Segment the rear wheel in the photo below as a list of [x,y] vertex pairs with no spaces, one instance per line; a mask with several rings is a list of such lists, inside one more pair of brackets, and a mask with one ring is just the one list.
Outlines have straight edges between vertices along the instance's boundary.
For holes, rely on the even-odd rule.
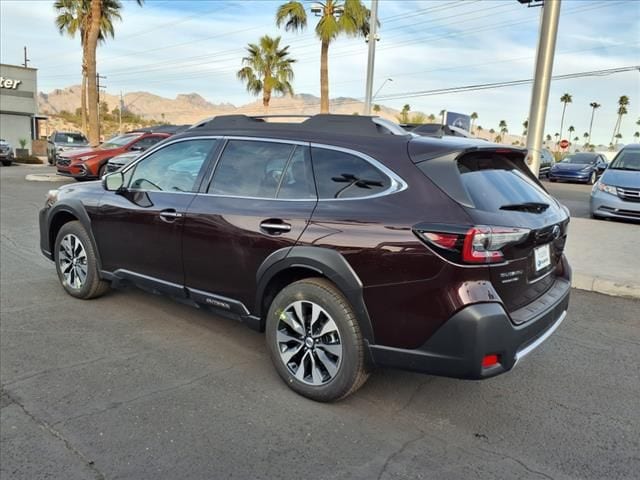
[[326,402],[345,398],[362,386],[368,377],[365,361],[363,337],[353,311],[347,300],[333,284],[323,278],[310,278],[293,283],[282,290],[273,301],[269,310],[266,323],[266,338],[272,359],[278,373],[288,386],[298,393],[314,400]]
[[56,268],[60,282],[67,293],[75,297],[83,299],[90,299],[103,295],[109,288],[109,283],[100,279],[99,275],[97,257],[89,236],[80,222],[72,221],[62,226],[56,238],[54,249]]
[[549,178],[550,182],[554,183],[558,180],[552,178]]

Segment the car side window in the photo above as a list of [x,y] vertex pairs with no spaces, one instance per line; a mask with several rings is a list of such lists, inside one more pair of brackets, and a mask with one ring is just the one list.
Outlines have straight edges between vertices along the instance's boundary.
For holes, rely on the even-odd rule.
[[159,136],[149,136],[141,139],[135,142],[132,146],[140,149],[145,150],[158,143],[166,137]]
[[[215,171],[208,193],[220,195],[260,198],[275,198],[283,180],[288,163],[294,153],[295,145],[283,143],[243,140],[229,140],[226,145]],[[293,176],[286,182],[294,182]]]
[[276,195],[278,199],[314,199],[317,197],[312,166],[311,164],[310,151],[308,146],[303,146],[297,145],[295,150],[283,175]]
[[314,146],[311,150],[312,161],[319,199],[338,199],[367,197],[387,190],[391,184],[390,179],[370,163],[360,157],[344,152]]
[[209,154],[218,140],[212,139],[199,139],[197,140],[188,140],[171,144],[152,153],[135,165],[131,172],[129,188],[135,190],[181,192],[193,192],[197,189],[196,181]]

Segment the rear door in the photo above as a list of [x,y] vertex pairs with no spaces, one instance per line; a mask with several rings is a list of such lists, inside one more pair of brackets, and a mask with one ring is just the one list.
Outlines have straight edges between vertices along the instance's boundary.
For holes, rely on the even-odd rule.
[[465,155],[458,162],[458,169],[462,183],[474,207],[465,208],[476,224],[498,227],[512,227],[529,229],[530,233],[522,243],[505,247],[503,251],[506,262],[490,266],[492,282],[510,312],[529,303],[544,293],[553,284],[565,245],[567,228],[569,220],[567,213],[544,189],[531,175],[518,152],[507,153],[485,152]]
[[317,200],[308,144],[267,140],[228,138],[209,183],[202,193],[197,195],[187,211],[183,240],[185,283],[194,299],[237,313],[246,313],[254,308],[257,270],[265,259],[276,250],[294,246],[306,227],[316,205]]

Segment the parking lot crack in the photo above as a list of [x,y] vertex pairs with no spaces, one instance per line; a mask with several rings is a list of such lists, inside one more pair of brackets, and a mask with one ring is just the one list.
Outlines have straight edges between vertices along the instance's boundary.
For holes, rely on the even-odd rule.
[[422,432],[416,437],[408,440],[402,444],[400,448],[387,457],[377,477],[378,480],[381,480],[383,476],[386,472],[390,464],[394,459],[400,455],[408,448],[415,443],[422,439],[427,435],[426,432]]
[[26,416],[37,425],[56,439],[60,441],[69,452],[80,459],[93,474],[96,480],[104,480],[105,476],[95,465],[93,460],[89,459],[86,455],[74,447],[71,443],[62,433],[55,429],[45,421],[40,419],[28,410],[21,401],[5,389],[2,387],[3,407],[6,401],[7,406],[16,404]]
[[134,397],[125,400],[113,402],[107,406],[99,409],[73,416],[67,418],[53,423],[54,426],[67,423],[71,421],[86,417],[95,415],[118,408],[124,405],[132,403],[148,397],[183,388],[198,382],[208,377],[223,374],[239,365],[235,365],[215,372],[210,372],[172,386],[166,387],[143,393]]
[[554,478],[548,475],[541,471],[535,470],[529,466],[519,459],[501,452],[498,452],[480,447],[474,447],[486,453],[492,454],[502,458],[510,460],[518,464],[528,472],[535,475],[545,478],[549,480],[554,480]]

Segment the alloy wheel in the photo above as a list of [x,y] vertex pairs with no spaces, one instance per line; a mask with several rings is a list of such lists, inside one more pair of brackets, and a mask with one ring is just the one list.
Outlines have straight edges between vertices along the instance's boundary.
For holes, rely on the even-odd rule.
[[59,247],[58,256],[58,264],[65,283],[70,287],[77,290],[81,289],[86,281],[88,269],[87,260],[87,255],[84,246],[78,237],[73,234],[68,234],[63,237]]
[[321,386],[331,381],[338,372],[343,354],[343,348],[339,331],[335,322],[327,312],[321,306],[311,301],[303,300],[294,302],[285,308],[279,316],[276,337],[277,347],[282,361],[293,376],[303,383],[314,386]]

